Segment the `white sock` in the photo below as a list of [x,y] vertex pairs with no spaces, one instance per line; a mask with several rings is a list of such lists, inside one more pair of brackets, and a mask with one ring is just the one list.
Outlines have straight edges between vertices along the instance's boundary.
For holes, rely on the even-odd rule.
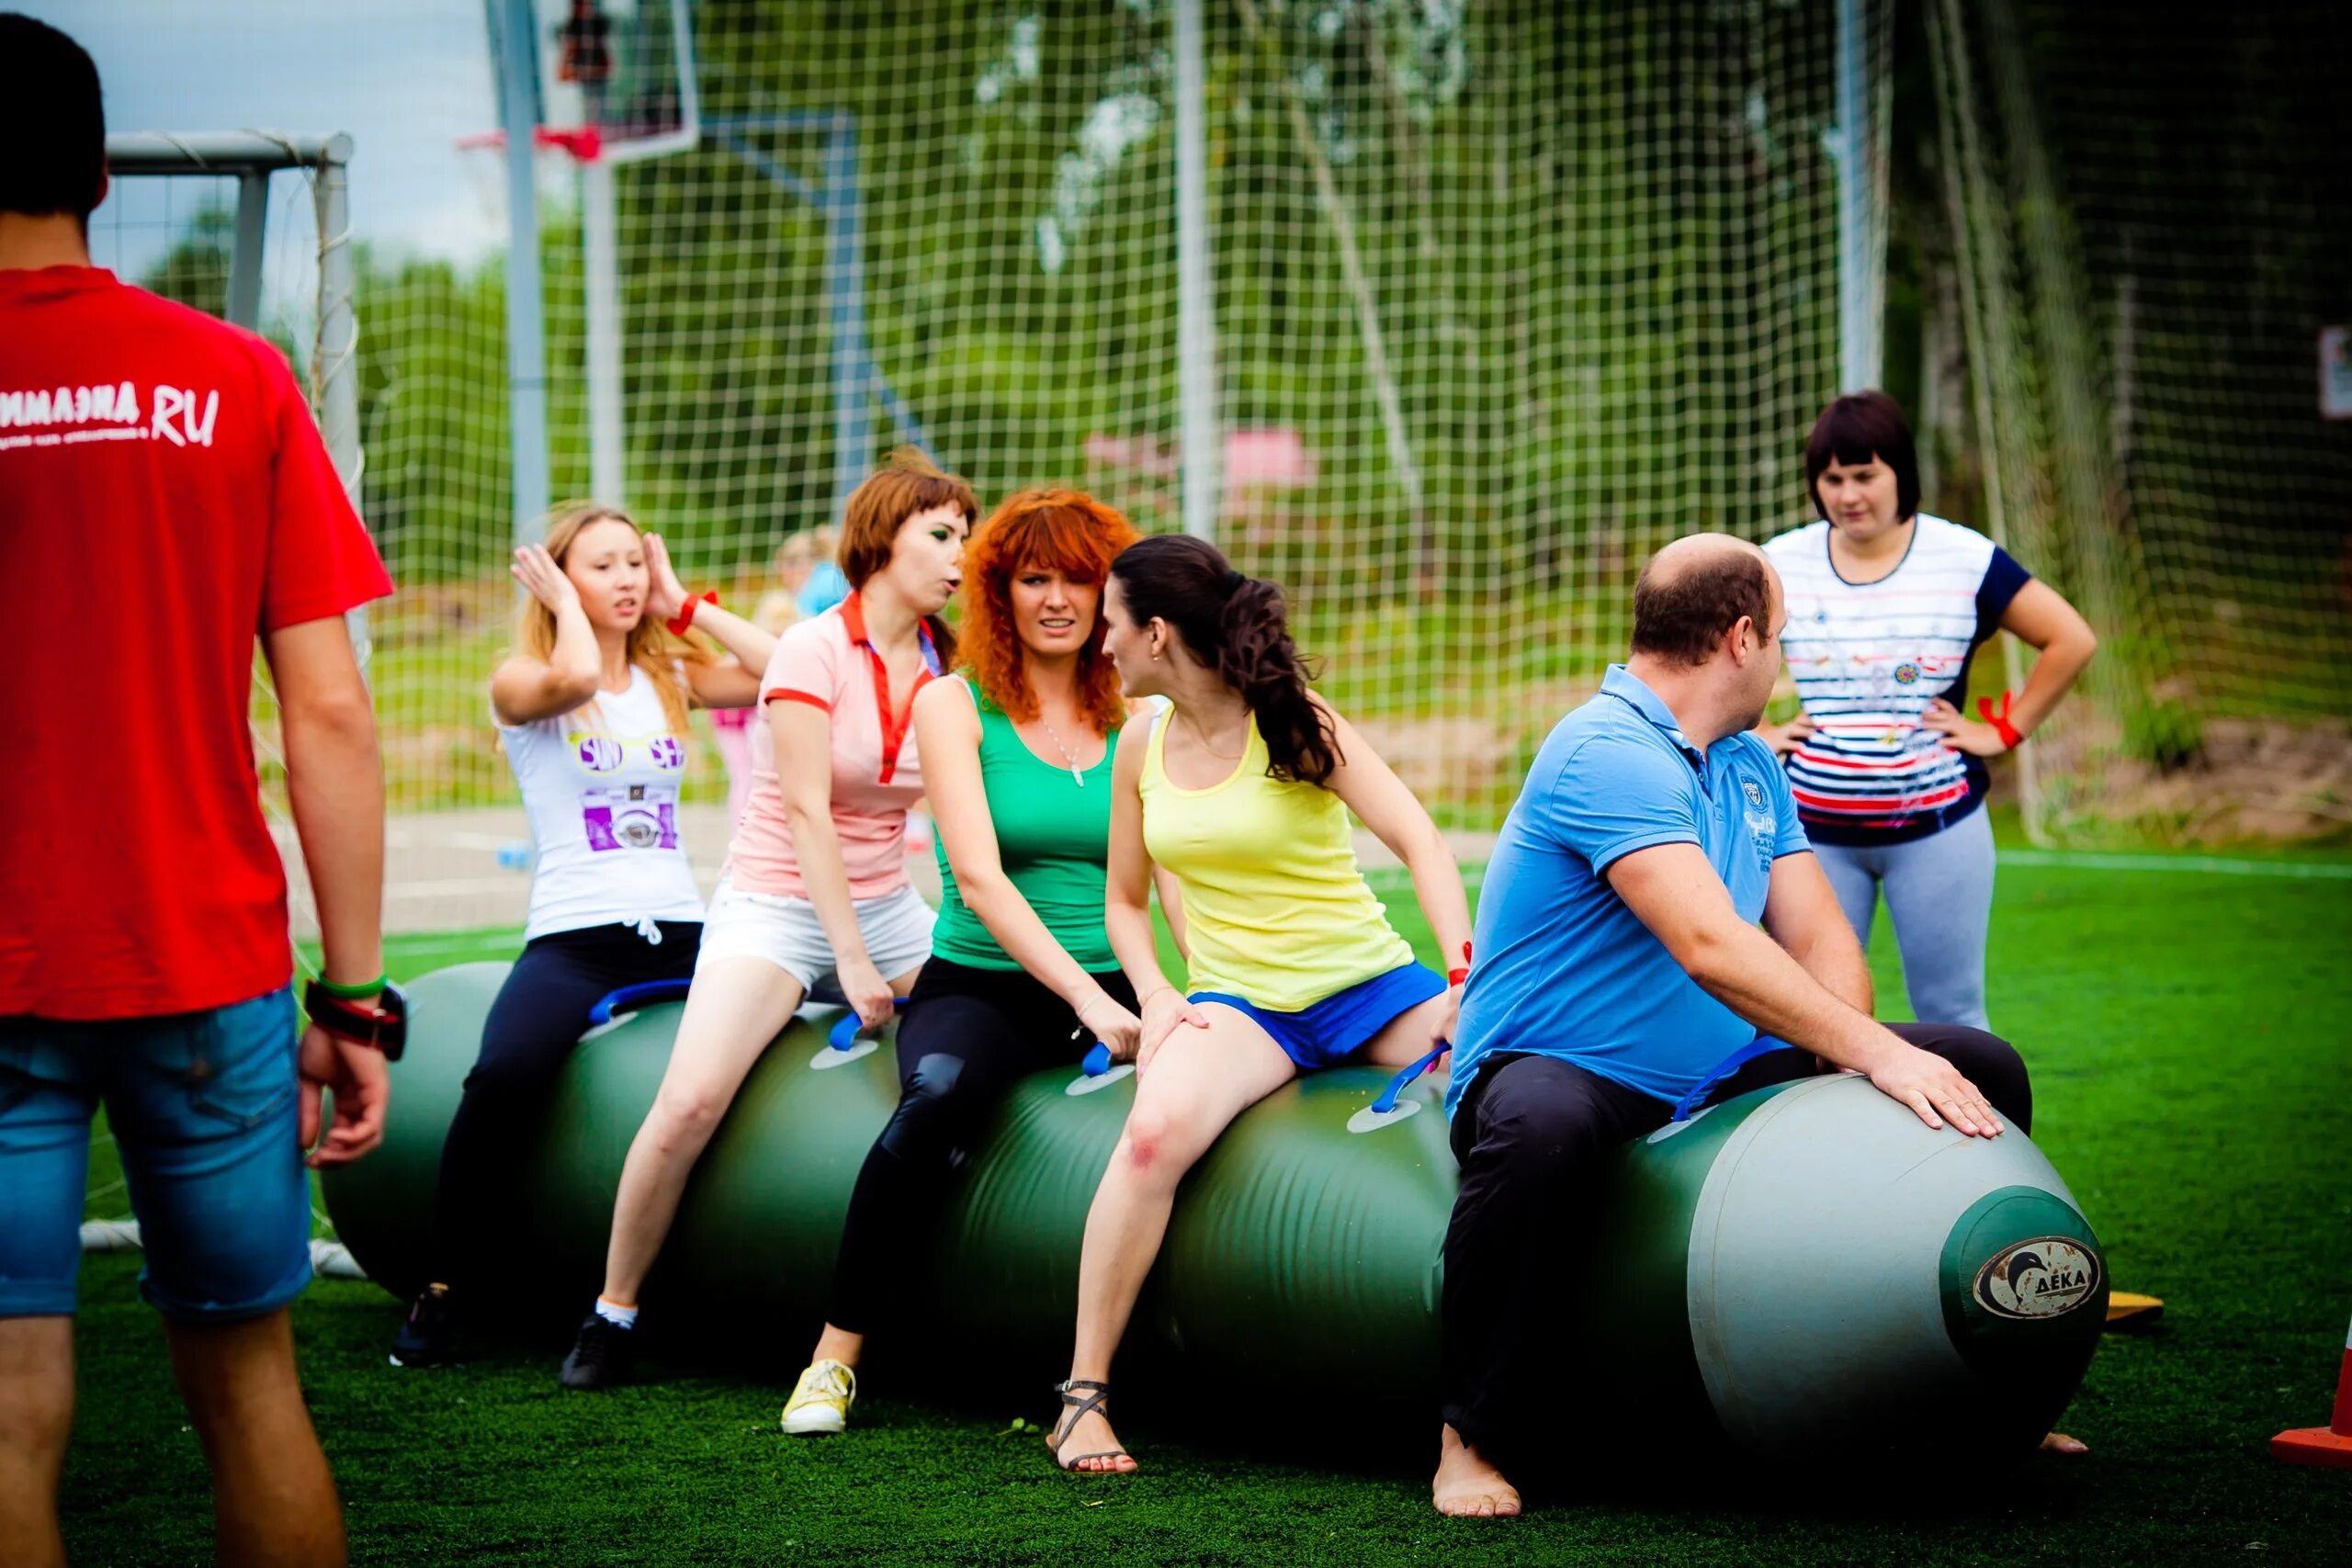
[[622,1328],[633,1328],[639,1310],[637,1306],[617,1304],[600,1295],[595,1302],[594,1310],[597,1315]]

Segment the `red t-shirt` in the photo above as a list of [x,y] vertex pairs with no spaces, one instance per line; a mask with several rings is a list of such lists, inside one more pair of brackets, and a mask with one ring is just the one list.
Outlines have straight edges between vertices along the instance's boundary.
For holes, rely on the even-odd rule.
[[17,628],[6,708],[15,726],[9,798],[0,809],[0,1012],[73,1020],[151,1016],[226,1005],[273,991],[292,975],[284,871],[259,806],[248,700],[258,633],[336,615],[390,592],[390,578],[345,492],[284,355],[257,335],[119,282],[103,268],[0,269],[0,569]]

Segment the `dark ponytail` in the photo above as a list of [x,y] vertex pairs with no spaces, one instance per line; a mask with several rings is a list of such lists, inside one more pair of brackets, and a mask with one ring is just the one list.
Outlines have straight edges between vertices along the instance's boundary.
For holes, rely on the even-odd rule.
[[1111,566],[1129,617],[1139,624],[1159,617],[1173,627],[1194,656],[1216,672],[1249,705],[1268,750],[1270,777],[1325,786],[1342,760],[1328,711],[1313,701],[1308,683],[1315,672],[1297,651],[1287,628],[1285,601],[1279,585],[1238,572],[1211,544],[1188,536],[1159,536],[1141,540],[1120,554]]

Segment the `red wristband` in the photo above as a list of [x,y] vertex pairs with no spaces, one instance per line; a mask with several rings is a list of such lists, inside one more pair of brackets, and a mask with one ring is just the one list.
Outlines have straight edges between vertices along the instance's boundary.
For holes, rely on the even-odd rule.
[[691,593],[687,595],[678,615],[665,623],[666,627],[673,636],[684,637],[690,627],[700,604],[707,603],[716,605],[718,602],[718,596],[715,591],[707,591],[698,597]]
[[1461,986],[1466,981],[1472,958],[1472,942],[1466,939],[1463,945],[1463,966],[1451,969],[1446,973],[1449,988]]
[[2013,750],[2022,743],[2024,737],[2009,718],[2014,694],[2005,691],[2002,694],[2000,709],[1996,713],[1990,697],[1979,696],[1977,705],[1982,719],[1995,728],[2007,749]]

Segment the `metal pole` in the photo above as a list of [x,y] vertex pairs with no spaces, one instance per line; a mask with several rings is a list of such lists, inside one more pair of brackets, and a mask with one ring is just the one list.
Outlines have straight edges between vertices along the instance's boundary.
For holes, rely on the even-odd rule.
[[262,261],[266,243],[269,175],[266,170],[247,169],[239,173],[234,239],[225,313],[229,321],[252,331],[259,331]]
[[1202,538],[1215,538],[1221,512],[1222,434],[1218,420],[1216,318],[1206,194],[1205,96],[1200,0],[1177,0],[1174,9],[1181,453],[1182,472],[1182,508],[1184,532]]
[[[362,502],[363,457],[358,410],[355,281],[348,203],[347,163],[354,147],[348,135],[338,134],[329,140],[313,184],[319,248],[317,357],[312,378],[318,400],[318,417],[323,442],[355,511],[365,516]],[[367,609],[361,605],[345,615],[351,639],[363,671],[372,652]]]
[[313,168],[332,154],[329,149],[337,140],[348,146],[348,137],[288,136],[274,132],[247,130],[193,132],[133,132],[110,135],[106,141],[107,165],[114,175],[180,175],[212,167],[225,175],[248,170]]
[[[586,375],[592,496],[608,505],[625,505],[624,406],[621,365],[621,321],[617,275],[616,184],[611,162],[600,155],[582,164]],[[601,121],[601,88],[589,90],[590,124]]]
[[1876,280],[1872,274],[1872,184],[1868,158],[1870,118],[1865,106],[1862,58],[1865,25],[1861,14],[1861,0],[1837,0],[1837,83],[1838,208],[1839,380],[1841,391],[1852,392],[1876,385],[1880,376],[1880,325]]
[[833,117],[825,152],[824,202],[828,223],[827,289],[831,305],[832,394],[834,401],[835,479],[832,517],[841,518],[850,495],[863,480],[873,458],[868,362],[862,302],[862,202],[859,186],[857,127],[854,116],[842,112]]
[[514,536],[518,545],[538,539],[549,503],[546,356],[535,169],[537,83],[535,8],[532,0],[493,0],[501,24],[501,111],[505,138],[509,232],[505,262]]

